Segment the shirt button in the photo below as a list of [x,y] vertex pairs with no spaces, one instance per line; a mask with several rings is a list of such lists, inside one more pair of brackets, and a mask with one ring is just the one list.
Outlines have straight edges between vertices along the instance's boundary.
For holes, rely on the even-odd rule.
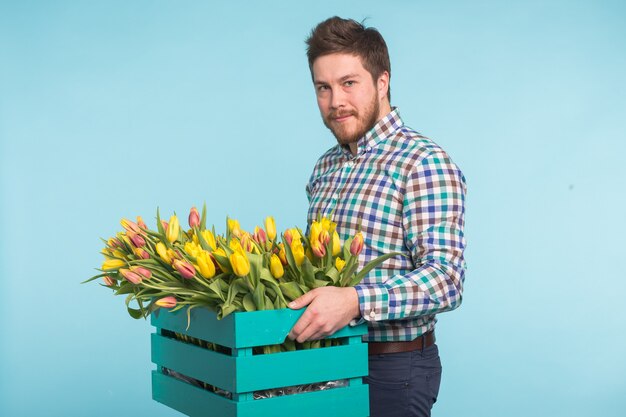
[[369,316],[372,320],[373,319],[376,317],[376,314],[374,310],[371,310],[369,314]]

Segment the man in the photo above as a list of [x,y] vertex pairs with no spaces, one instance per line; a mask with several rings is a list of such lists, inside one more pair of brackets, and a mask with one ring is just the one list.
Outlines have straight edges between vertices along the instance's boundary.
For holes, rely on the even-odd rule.
[[293,302],[291,308],[309,307],[288,335],[299,342],[322,338],[349,324],[368,321],[370,409],[371,416],[429,416],[439,390],[441,366],[434,336],[435,315],[460,306],[464,275],[464,211],[465,181],[461,172],[442,149],[404,124],[397,109],[390,106],[390,64],[385,41],[375,28],[367,28],[355,21],[333,17],[316,26],[307,40],[309,65],[323,122],[336,137],[338,144],[321,156],[314,168],[306,189],[310,204],[308,215],[309,224],[319,214],[332,215],[342,240],[356,233],[360,225],[366,241],[359,258],[360,266],[380,255],[394,251],[407,254],[387,260],[369,274],[354,288],[323,287],[313,290]]

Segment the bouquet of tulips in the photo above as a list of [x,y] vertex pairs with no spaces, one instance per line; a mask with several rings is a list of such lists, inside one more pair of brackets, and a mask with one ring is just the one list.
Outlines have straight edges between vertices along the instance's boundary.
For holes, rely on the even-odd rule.
[[314,288],[331,285],[344,287],[356,285],[372,268],[395,254],[391,253],[375,259],[358,271],[358,256],[363,247],[363,234],[359,232],[342,243],[332,221],[325,217],[312,222],[307,236],[298,228],[287,229],[278,237],[274,217],[266,217],[263,228],[256,226],[253,233],[242,230],[237,220],[227,218],[225,234],[216,233],[214,225],[210,230],[206,226],[206,205],[200,214],[196,207],[191,208],[188,218],[189,229],[183,230],[175,213],[167,222],[161,219],[157,208],[156,230],[149,229],[140,216],[135,222],[123,218],[121,224],[124,230],[107,240],[102,253],[105,258],[99,274],[86,281],[102,278],[104,286],[111,288],[116,295],[126,295],[126,304],[129,314],[135,318],[146,317],[159,308],[172,309],[204,307],[214,310],[221,319],[232,312],[287,308],[288,303]]

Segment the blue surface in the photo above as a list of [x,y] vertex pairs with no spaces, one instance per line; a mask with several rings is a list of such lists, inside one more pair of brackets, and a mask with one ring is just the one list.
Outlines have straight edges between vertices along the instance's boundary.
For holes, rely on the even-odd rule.
[[380,29],[390,47],[392,100],[407,123],[443,146],[464,171],[468,181],[467,228],[469,268],[463,307],[439,318],[438,337],[444,369],[442,386],[433,416],[622,416],[626,407],[626,323],[624,256],[626,185],[626,7],[619,1],[494,2],[332,2],[324,0],[308,3],[267,1],[255,9],[246,2],[121,2],[4,2],[0,3],[0,245],[2,292],[0,307],[0,416],[173,416],[179,414],[151,400],[150,324],[128,318],[123,302],[95,284],[79,286],[101,263],[101,240],[120,228],[118,219],[139,214],[153,227],[156,205],[168,216],[175,211],[185,218],[189,207],[207,202],[209,221],[222,230],[226,214],[238,218],[248,230],[274,214],[280,229],[304,225],[307,203],[303,189],[316,157],[335,142],[319,118],[302,42],[314,24],[334,14],[363,20]]

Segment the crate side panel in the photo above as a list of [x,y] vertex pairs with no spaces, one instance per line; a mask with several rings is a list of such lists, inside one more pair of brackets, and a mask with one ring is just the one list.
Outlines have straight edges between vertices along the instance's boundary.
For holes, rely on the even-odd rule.
[[212,385],[231,392],[235,391],[235,358],[193,345],[182,342],[155,334],[152,334],[152,362],[156,364],[178,372],[186,376],[197,379]]
[[287,416],[310,417],[369,417],[369,396],[367,384],[362,386],[338,388],[320,391],[290,395],[246,402],[238,404],[238,417],[274,417]]
[[[291,329],[302,315],[306,309],[295,310],[287,309],[280,309],[278,310],[267,310],[254,312],[238,313],[233,314],[235,322],[235,347],[239,348],[248,347],[280,344],[284,342],[288,334]],[[358,326],[347,326],[337,332],[328,338],[336,338],[362,335],[367,334],[367,325],[364,323]]]
[[235,336],[234,323],[234,317],[231,315],[218,321],[216,313],[204,308],[196,308],[191,310],[190,315],[191,320],[188,327],[187,309],[183,309],[173,312],[162,309],[155,311],[151,316],[151,324],[156,327],[165,329],[229,347],[234,347]]
[[368,365],[367,344],[361,344],[337,346],[333,347],[314,349],[237,358],[236,373],[236,384],[238,392],[244,392],[312,383],[366,376],[368,372]]
[[237,417],[237,409],[236,405],[233,401],[226,399],[207,391],[165,375],[157,371],[152,371],[152,393],[153,399],[188,416],[194,417],[198,416],[209,417]]

